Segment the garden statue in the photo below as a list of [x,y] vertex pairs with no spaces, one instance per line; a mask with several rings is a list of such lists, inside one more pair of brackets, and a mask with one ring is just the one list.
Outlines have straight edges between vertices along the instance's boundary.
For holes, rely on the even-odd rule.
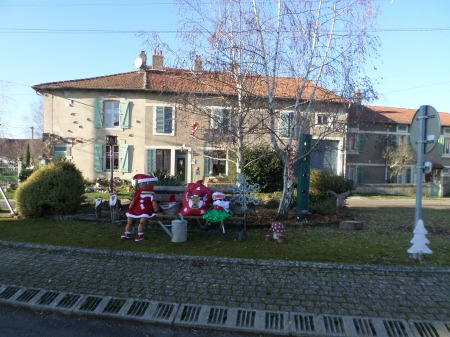
[[342,209],[345,205],[345,199],[350,195],[351,191],[343,192],[345,193],[337,194],[336,192],[329,190],[331,191],[327,191],[327,193],[332,195],[337,198],[337,204],[340,209]]

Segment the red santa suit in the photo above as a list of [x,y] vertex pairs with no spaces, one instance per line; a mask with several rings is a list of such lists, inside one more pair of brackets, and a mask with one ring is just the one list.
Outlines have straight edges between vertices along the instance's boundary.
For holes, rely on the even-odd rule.
[[[132,202],[126,214],[127,217],[136,218],[141,218],[143,217],[148,218],[153,218],[156,214],[155,210],[153,206],[153,187],[149,188],[138,188],[136,192]],[[144,175],[138,175],[138,183],[149,181],[157,181],[157,178],[152,177]]]

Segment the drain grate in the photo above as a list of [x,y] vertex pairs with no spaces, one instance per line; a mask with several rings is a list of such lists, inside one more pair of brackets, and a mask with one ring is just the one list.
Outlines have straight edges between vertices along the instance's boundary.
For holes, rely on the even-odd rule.
[[7,299],[11,298],[13,295],[17,293],[20,289],[21,288],[13,286],[9,286],[0,294],[0,298]]
[[195,306],[186,305],[183,310],[182,313],[180,321],[185,322],[198,322],[199,316],[201,309],[201,307]]
[[81,296],[79,295],[66,294],[57,305],[56,307],[63,308],[69,308],[73,306],[79,300]]
[[95,310],[100,303],[102,299],[101,297],[89,296],[81,305],[79,309],[79,310],[86,311],[95,311]]
[[127,313],[129,315],[133,316],[142,317],[149,306],[150,303],[149,302],[141,301],[134,301]]
[[265,316],[265,327],[266,329],[275,330],[283,330],[284,328],[284,315],[281,313],[279,313],[267,312]]
[[314,318],[312,315],[302,315],[296,314],[293,316],[294,328],[296,332],[311,333],[315,333]]
[[225,325],[225,324],[227,320],[228,310],[223,308],[211,308],[210,311],[208,319],[208,324]]
[[398,321],[384,320],[383,323],[386,330],[388,334],[388,337],[408,337],[405,326],[402,321]]
[[354,318],[353,321],[356,331],[359,336],[377,336],[375,328],[373,323],[372,320],[368,319]]
[[326,333],[337,334],[345,334],[345,330],[342,317],[334,316],[324,316],[323,319],[324,324],[326,332]]
[[59,294],[58,292],[46,291],[38,301],[37,304],[42,305],[50,305],[56,298]]
[[236,322],[236,326],[241,327],[250,328],[254,328],[255,326],[255,321],[256,311],[238,310]]
[[40,291],[37,289],[28,289],[20,295],[16,300],[16,301],[23,302],[28,302]]
[[414,326],[417,330],[420,335],[420,337],[439,337],[439,335],[435,327],[430,324],[431,323],[423,322],[414,322]]
[[124,299],[110,299],[103,311],[103,313],[107,313],[114,314],[118,313],[125,303],[127,301]]
[[174,304],[169,304],[159,303],[155,312],[153,316],[153,318],[161,319],[165,320],[169,320],[174,310],[175,306]]

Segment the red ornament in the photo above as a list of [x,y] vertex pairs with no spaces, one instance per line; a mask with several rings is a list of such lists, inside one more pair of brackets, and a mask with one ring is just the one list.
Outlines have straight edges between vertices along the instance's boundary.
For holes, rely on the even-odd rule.
[[193,136],[195,136],[195,132],[198,128],[199,127],[199,123],[198,122],[194,122],[192,125],[191,134]]

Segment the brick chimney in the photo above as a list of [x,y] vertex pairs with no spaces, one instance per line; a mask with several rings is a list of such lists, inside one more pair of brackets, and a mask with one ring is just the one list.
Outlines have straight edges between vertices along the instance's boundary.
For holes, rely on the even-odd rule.
[[141,54],[140,52],[139,57],[142,61],[142,63],[139,70],[140,73],[145,72],[146,68],[147,56],[145,52],[146,51],[141,51]]
[[198,55],[197,55],[194,62],[194,72],[202,72],[202,61],[200,56]]
[[162,52],[162,51],[157,52],[155,49],[152,60],[152,69],[157,70],[164,70],[163,62],[164,58]]
[[359,105],[361,105],[362,99],[361,93],[359,89],[356,89],[354,93],[353,99],[353,103]]

